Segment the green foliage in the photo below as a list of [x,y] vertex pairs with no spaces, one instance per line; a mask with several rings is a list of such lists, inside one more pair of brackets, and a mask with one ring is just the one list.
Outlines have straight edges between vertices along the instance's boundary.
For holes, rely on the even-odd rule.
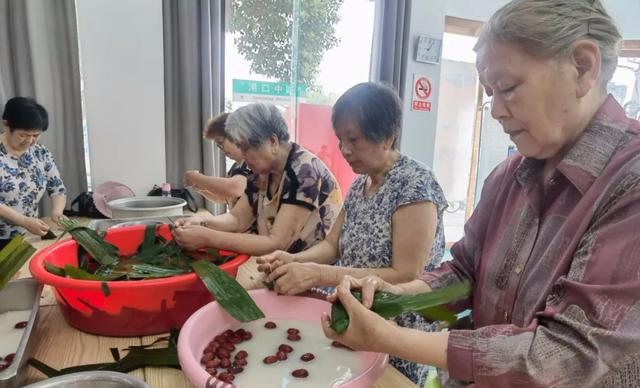
[[[298,0],[232,0],[232,14],[230,31],[236,34],[234,41],[240,54],[250,62],[250,71],[287,82],[291,81],[291,74],[293,23],[293,2]],[[338,42],[334,28],[339,19],[339,10],[343,0],[299,0],[299,33],[298,81],[313,87],[319,65],[326,51],[336,46]]]

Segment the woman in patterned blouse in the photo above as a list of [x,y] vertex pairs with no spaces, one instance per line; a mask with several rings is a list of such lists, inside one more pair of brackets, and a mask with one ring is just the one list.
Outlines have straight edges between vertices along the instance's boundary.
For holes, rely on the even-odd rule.
[[[627,118],[623,109],[605,89],[616,68],[620,33],[599,0],[519,0],[508,3],[490,18],[475,47],[480,81],[492,101],[492,113],[520,151],[510,156],[494,170],[484,183],[480,202],[465,227],[465,236],[452,247],[453,260],[407,284],[391,285],[378,278],[344,279],[336,292],[350,315],[350,325],[342,337],[330,330],[327,316],[322,320],[327,335],[357,349],[383,352],[447,369],[451,378],[480,387],[640,387],[640,154],[640,122]],[[472,308],[472,326],[467,330],[427,333],[394,327],[358,303],[348,291],[352,287],[364,287],[365,305],[370,306],[374,288],[402,294],[428,292],[463,280],[472,283],[473,295],[451,306],[454,312]]]
[[245,191],[247,183],[247,177],[251,174],[251,170],[247,166],[243,159],[242,151],[234,144],[229,140],[225,130],[225,124],[228,117],[229,113],[222,113],[209,121],[206,126],[203,137],[208,140],[213,141],[226,157],[232,159],[234,163],[229,170],[226,177],[207,176],[196,170],[192,170],[185,172],[184,181],[185,186],[192,186],[202,195],[209,200],[218,203],[227,203],[232,208]]
[[48,128],[48,116],[45,108],[31,98],[15,97],[7,101],[2,117],[4,131],[1,136],[0,151],[0,248],[5,246],[12,238],[27,231],[40,236],[45,235],[49,229],[48,225],[37,217],[38,203],[46,191],[51,196],[53,205],[51,216],[53,222],[58,223],[66,203],[66,191],[52,156],[46,147],[37,143],[38,137]]
[[[336,286],[344,274],[359,277],[375,274],[392,283],[401,283],[416,279],[422,272],[432,269],[442,258],[445,245],[442,218],[446,203],[443,193],[431,170],[423,164],[400,153],[397,146],[402,116],[402,108],[397,94],[391,88],[375,83],[362,83],[351,88],[338,99],[333,108],[332,121],[344,157],[354,171],[359,174],[350,189],[334,228],[325,241],[306,251],[294,255],[280,251],[258,259],[259,269],[271,273],[267,280],[275,282],[275,291],[287,294],[297,294],[312,287],[325,286]],[[406,376],[421,386],[426,379],[427,367],[392,357],[391,363]],[[416,314],[408,314],[395,319],[399,325],[425,330],[433,330],[432,325]]]
[[[312,246],[323,240],[331,228],[342,205],[340,189],[335,178],[322,161],[313,154],[297,144],[289,141],[288,125],[275,105],[256,103],[238,109],[229,115],[225,127],[229,139],[241,149],[244,160],[253,173],[248,177],[246,191],[230,212],[217,216],[197,216],[179,221],[175,236],[178,243],[189,249],[205,246],[260,255],[279,249],[295,252],[299,252]],[[243,233],[255,222],[258,235]]]

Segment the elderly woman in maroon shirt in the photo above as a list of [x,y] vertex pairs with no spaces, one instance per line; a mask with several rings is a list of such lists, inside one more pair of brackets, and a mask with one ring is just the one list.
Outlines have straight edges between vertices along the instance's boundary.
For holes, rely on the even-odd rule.
[[[453,260],[409,283],[390,285],[377,278],[344,278],[333,298],[339,297],[352,318],[348,329],[341,337],[329,329],[327,316],[322,317],[326,335],[355,348],[383,352],[448,370],[450,377],[482,387],[636,387],[640,386],[640,123],[627,118],[618,103],[605,92],[616,66],[620,34],[599,0],[517,0],[507,4],[491,17],[475,46],[480,81],[492,100],[492,112],[519,150],[496,168],[485,182],[480,203],[465,227],[465,236],[452,247]],[[472,309],[473,329],[433,333],[422,332],[394,326],[364,307],[370,305],[374,289],[402,293],[422,293],[464,280],[472,282],[473,296],[451,308]],[[358,303],[347,290],[361,286],[365,295],[364,306]]]

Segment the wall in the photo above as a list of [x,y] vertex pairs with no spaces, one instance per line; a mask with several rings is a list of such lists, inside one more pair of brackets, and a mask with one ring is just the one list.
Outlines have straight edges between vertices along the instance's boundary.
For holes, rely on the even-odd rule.
[[138,195],[146,195],[153,185],[162,183],[166,178],[164,125],[164,80],[163,55],[162,2],[155,0],[92,0],[77,2],[81,58],[81,70],[83,74],[86,118],[89,137],[89,146],[92,188],[110,179],[129,185]]
[[[603,0],[605,6],[618,25],[624,38],[629,40],[636,39],[640,39],[640,23],[637,22],[640,15],[640,0]],[[481,1],[475,0],[447,0],[445,13],[448,15],[468,19],[486,21],[495,11],[508,2],[508,0],[485,0]]]
[[[411,21],[409,34],[410,38],[406,68],[405,93],[403,97],[403,128],[400,147],[403,153],[416,159],[428,165],[433,166],[437,118],[440,74],[440,65],[428,64],[415,61],[416,42],[419,35],[427,35],[433,38],[441,39],[444,31],[445,0],[431,0],[427,1],[416,1],[410,2],[412,8],[411,13]],[[432,91],[428,99],[431,103],[431,112],[411,111],[412,96],[414,85],[414,74],[425,76],[431,81]]]

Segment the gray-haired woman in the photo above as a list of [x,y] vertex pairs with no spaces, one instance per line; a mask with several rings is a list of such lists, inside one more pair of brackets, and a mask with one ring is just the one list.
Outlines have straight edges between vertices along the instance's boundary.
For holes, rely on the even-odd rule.
[[[259,255],[278,250],[285,250],[293,253],[302,251],[323,240],[331,228],[341,208],[342,198],[336,179],[320,159],[299,145],[290,141],[287,125],[279,110],[274,105],[258,103],[240,108],[229,115],[225,127],[228,138],[241,149],[245,161],[253,173],[247,180],[247,187],[244,194],[229,213],[217,216],[198,216],[178,222],[179,227],[175,232],[176,242],[189,249],[193,249],[207,246]],[[257,235],[244,233],[255,220],[257,225]]]
[[[519,0],[510,2],[490,18],[475,47],[480,81],[492,99],[492,113],[520,150],[497,167],[485,182],[480,202],[465,227],[465,236],[452,247],[453,260],[409,283],[392,285],[372,276],[364,279],[344,278],[336,293],[350,314],[350,326],[342,337],[329,328],[328,318],[323,319],[326,335],[357,349],[380,351],[449,370],[450,377],[482,387],[640,387],[640,367],[640,200],[640,123],[627,117],[618,103],[605,90],[615,68],[620,34],[599,0]],[[432,334],[396,327],[365,308],[348,293],[350,287],[364,287],[364,306],[370,306],[374,288],[403,294],[425,292],[464,280],[473,283],[472,296],[451,307],[455,311],[472,308],[473,328]]]

